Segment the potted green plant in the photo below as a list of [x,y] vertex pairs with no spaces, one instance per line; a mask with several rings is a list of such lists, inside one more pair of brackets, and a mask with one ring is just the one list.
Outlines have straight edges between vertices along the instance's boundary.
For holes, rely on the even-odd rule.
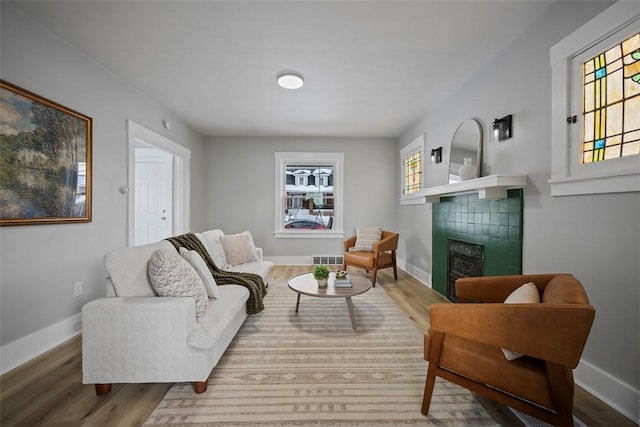
[[327,266],[321,264],[321,265],[316,266],[313,271],[313,276],[317,281],[319,287],[323,287],[327,286],[328,279],[330,274],[330,271]]

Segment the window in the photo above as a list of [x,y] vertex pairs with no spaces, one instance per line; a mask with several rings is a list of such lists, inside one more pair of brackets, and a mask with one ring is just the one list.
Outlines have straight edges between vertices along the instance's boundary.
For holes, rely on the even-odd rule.
[[[582,132],[581,163],[590,163],[640,154],[640,32],[605,50],[601,51],[600,44],[596,46],[598,53],[582,64],[583,120]],[[588,53],[588,57],[592,56],[591,49]]]
[[275,154],[276,184],[275,234],[276,238],[307,238],[311,237],[326,238],[342,238],[344,234],[342,228],[342,174],[344,157],[343,153],[327,153],[284,152]]
[[424,155],[424,143],[425,137],[423,133],[417,138],[402,149],[400,153],[401,163],[401,204],[409,204],[424,203],[424,198],[416,197],[416,193],[420,190],[424,188],[424,166],[425,162]]
[[637,6],[634,2],[617,2],[553,47],[550,52],[552,71],[552,135],[551,194],[555,196],[640,191],[640,35],[637,30],[640,17]]

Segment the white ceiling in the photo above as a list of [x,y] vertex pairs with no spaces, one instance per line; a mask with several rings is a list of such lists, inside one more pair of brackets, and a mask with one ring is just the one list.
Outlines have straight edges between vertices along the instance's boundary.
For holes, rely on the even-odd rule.
[[[28,15],[159,103],[169,108],[204,135],[359,136],[396,137],[474,73],[478,66],[488,61],[550,6],[550,0],[514,1],[87,1],[21,1],[13,3]],[[304,76],[305,86],[297,92],[277,87],[276,75],[283,70],[296,70]]]

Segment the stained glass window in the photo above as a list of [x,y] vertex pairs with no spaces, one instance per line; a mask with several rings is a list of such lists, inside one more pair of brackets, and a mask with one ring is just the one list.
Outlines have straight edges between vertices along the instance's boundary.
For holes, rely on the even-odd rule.
[[583,163],[591,163],[604,160],[640,154],[640,32],[586,61],[583,65],[583,140],[581,154]]
[[422,163],[421,161],[422,151],[418,151],[404,159],[404,194],[411,194],[421,189],[422,175]]

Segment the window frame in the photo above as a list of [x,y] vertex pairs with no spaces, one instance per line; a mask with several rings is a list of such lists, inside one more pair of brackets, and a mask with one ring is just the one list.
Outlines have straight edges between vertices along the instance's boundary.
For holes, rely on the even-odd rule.
[[[425,188],[425,177],[426,173],[425,169],[426,163],[426,154],[425,150],[426,140],[426,136],[424,133],[420,135],[407,145],[400,149],[400,205],[405,205],[422,204],[426,203],[426,198],[423,196],[419,196],[419,192]],[[420,158],[421,166],[420,188],[417,190],[409,194],[405,194],[406,187],[405,186],[405,160],[417,152],[421,152]]]
[[[343,184],[344,162],[344,153],[334,152],[275,152],[275,223],[274,234],[275,238],[344,238],[343,223]],[[283,200],[286,194],[286,182],[285,173],[288,164],[315,166],[325,164],[333,166],[333,190],[334,206],[333,225],[332,229],[285,229],[283,219],[285,214]]]
[[[550,60],[552,69],[551,148],[551,176],[549,180],[552,196],[560,196],[640,191],[640,163],[635,156],[608,160],[589,164],[578,162],[581,145],[582,112],[581,107],[582,89],[576,90],[582,81],[580,67],[574,67],[574,62],[579,61],[583,53],[611,37],[622,39],[621,31],[625,31],[640,19],[636,2],[617,2],[552,47],[550,51]],[[569,124],[567,118],[576,116],[577,122]]]

